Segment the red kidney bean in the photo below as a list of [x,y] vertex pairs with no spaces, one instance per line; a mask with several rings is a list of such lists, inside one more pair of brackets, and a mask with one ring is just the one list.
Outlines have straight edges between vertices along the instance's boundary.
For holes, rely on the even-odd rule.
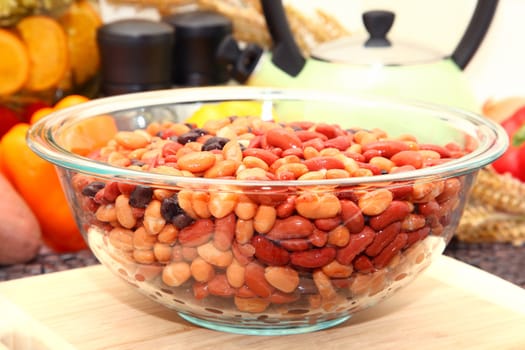
[[287,250],[288,251],[292,252],[293,251],[302,251],[306,250],[310,248],[310,241],[311,240],[307,239],[295,238],[297,239],[291,239],[283,240],[279,242],[280,246]]
[[266,299],[270,302],[274,304],[287,304],[292,303],[296,301],[300,298],[300,294],[298,293],[286,293],[276,290],[267,298]]
[[336,253],[336,249],[332,247],[324,247],[324,248],[308,250],[309,251],[294,252],[290,254],[290,260],[291,264],[299,267],[308,268],[319,268],[329,263],[335,259]]
[[371,218],[369,222],[370,227],[375,230],[379,230],[383,229],[389,225],[394,222],[403,220],[411,211],[410,205],[407,202],[394,200],[390,204],[383,212],[378,215]]
[[364,162],[370,162],[371,159],[377,157],[382,157],[382,154],[380,150],[376,149],[370,149],[366,151],[362,153],[362,154],[364,158]]
[[328,240],[328,233],[322,230],[315,228],[314,229],[312,233],[308,238],[310,243],[314,246],[319,248],[325,246]]
[[244,285],[243,286],[237,289],[236,292],[236,296],[242,298],[250,298],[257,297],[257,296],[248,286]]
[[318,156],[320,157],[315,157],[305,160],[304,163],[307,167],[309,171],[315,171],[323,169],[345,169],[343,162],[337,158],[324,156]]
[[426,226],[414,231],[406,233],[407,234],[407,238],[406,247],[408,247],[415,243],[424,239],[429,235],[430,231],[430,227]]
[[252,156],[256,157],[262,160],[269,166],[271,166],[275,161],[279,159],[279,156],[266,149],[254,148],[248,148],[244,150],[243,151],[243,157]]
[[438,203],[441,203],[451,198],[456,197],[458,196],[462,186],[461,187],[461,182],[459,179],[455,178],[450,178],[445,181],[444,188],[442,192],[436,199]]
[[375,236],[373,242],[366,248],[365,252],[368,256],[373,257],[379,254],[401,231],[401,222],[397,221],[378,231]]
[[280,148],[284,150],[291,148],[301,148],[302,144],[301,140],[290,130],[283,128],[276,127],[271,129],[266,132],[266,141],[268,145]]
[[227,297],[235,295],[236,291],[228,282],[227,278],[225,274],[217,274],[207,283],[208,287],[209,294],[223,297]]
[[340,200],[341,206],[341,215],[343,223],[348,229],[350,233],[357,233],[362,231],[364,227],[365,223],[364,217],[361,210],[357,204],[350,200]]
[[339,136],[343,134],[342,130],[334,125],[331,125],[323,123],[320,123],[315,126],[315,131],[322,134],[326,135],[329,139],[331,139],[337,136]]
[[376,268],[380,269],[384,268],[397,253],[406,245],[408,237],[406,233],[402,233],[397,235],[394,240],[383,249],[383,251],[373,259],[373,263]]
[[296,131],[296,134],[299,139],[303,142],[318,138],[324,141],[328,140],[327,136],[321,133],[313,131],[307,130],[298,130],[300,131]]
[[285,150],[281,153],[281,157],[284,157],[292,155],[296,156],[300,158],[304,158],[303,149],[301,148],[290,148]]
[[335,216],[337,217],[319,219],[315,219],[314,222],[315,227],[321,230],[325,231],[329,231],[335,228],[341,224],[342,220],[340,216]]
[[225,251],[230,249],[233,240],[235,236],[236,224],[236,217],[233,212],[222,218],[215,218],[215,232],[213,236],[213,244],[218,250]]
[[110,182],[108,183],[107,183],[103,190],[103,194],[104,200],[108,202],[108,203],[115,202],[116,199],[121,193],[119,189],[118,184],[117,182]]
[[304,238],[309,236],[313,232],[314,228],[314,224],[309,220],[301,216],[297,215],[295,215],[282,219],[277,219],[275,223],[271,229],[266,235],[266,237],[272,240],[281,240],[297,238]]
[[413,186],[409,184],[404,185],[402,184],[396,184],[394,185],[389,187],[389,190],[392,192],[394,201],[395,200],[405,200],[412,194],[413,190]]
[[431,201],[424,203],[420,203],[417,205],[418,211],[420,214],[428,218],[429,217],[434,216],[438,214],[440,210],[440,205],[435,200],[431,200]]
[[267,282],[264,276],[264,267],[256,263],[253,262],[246,265],[245,272],[245,283],[250,290],[254,292],[258,296],[264,298],[269,298],[274,291],[274,288]]
[[353,263],[353,265],[354,269],[360,272],[365,273],[370,273],[374,271],[375,270],[374,265],[371,260],[367,256],[363,255],[361,255],[357,257]]
[[253,148],[255,149],[260,149],[258,148],[262,147],[262,137],[261,135],[257,135],[252,139],[251,139],[247,147],[249,149]]
[[320,151],[325,148],[324,141],[320,138],[316,138],[303,142],[303,146],[304,148],[309,147],[311,147],[317,150],[318,151]]
[[205,298],[209,296],[208,285],[207,283],[198,282],[194,282],[192,286],[193,294],[195,298],[195,299],[200,300]]
[[367,169],[371,171],[374,176],[377,175],[381,175],[381,169],[378,167],[372,164],[367,163],[357,161],[359,162],[357,162],[360,168]]
[[175,142],[171,141],[164,144],[164,145],[161,152],[162,156],[165,157],[169,156],[176,155],[179,150],[180,149],[184,146],[183,145],[177,142]]
[[411,165],[416,169],[420,169],[423,164],[423,156],[419,152],[411,150],[401,151],[392,156],[390,159],[392,161],[398,166]]
[[444,147],[438,145],[430,144],[419,144],[419,149],[422,150],[430,150],[439,153],[441,158],[450,158],[451,156],[451,154],[449,150],[448,150]]
[[232,252],[234,257],[240,265],[244,266],[253,261],[253,257],[255,253],[255,248],[250,244],[240,244],[235,241],[234,241],[232,245]]
[[360,153],[358,153],[350,151],[346,151],[346,152],[342,153],[347,157],[355,160],[356,162],[363,163],[365,162],[365,157]]
[[295,209],[295,200],[296,196],[295,195],[291,195],[286,198],[286,200],[278,205],[277,204],[276,210],[276,214],[278,218],[286,218],[290,216],[294,213]]
[[327,148],[335,148],[341,151],[344,151],[350,147],[352,143],[352,136],[344,135],[340,135],[342,136],[337,136],[328,140],[324,142],[324,147]]
[[281,266],[285,265],[289,262],[290,258],[290,254],[284,248],[280,247],[268,239],[261,235],[257,235],[252,238],[251,244],[255,249],[255,257],[261,261],[269,265]]
[[401,141],[391,140],[386,141],[378,141],[367,143],[362,145],[362,149],[363,153],[369,150],[377,150],[381,153],[378,155],[388,158],[390,158],[398,152],[410,150],[410,149],[407,143]]
[[344,265],[350,265],[357,255],[364,251],[373,241],[375,236],[375,231],[370,228],[369,226],[365,226],[362,231],[356,234],[351,234],[349,242],[345,247],[338,249],[337,253],[336,258],[338,262]]
[[213,235],[214,229],[214,224],[212,220],[208,219],[201,219],[196,221],[192,224],[180,230],[178,236],[178,240],[181,245],[192,247],[196,247],[201,245],[209,241]]

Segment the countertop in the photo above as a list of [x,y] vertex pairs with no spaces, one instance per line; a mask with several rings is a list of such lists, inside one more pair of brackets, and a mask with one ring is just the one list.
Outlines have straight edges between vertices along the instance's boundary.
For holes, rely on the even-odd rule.
[[[0,283],[0,298],[20,314],[25,314],[28,321],[14,332],[19,338],[4,336],[12,350],[103,349],[253,349],[304,349],[311,348],[334,349],[352,348],[367,349],[498,349],[523,349],[525,345],[525,334],[521,325],[525,324],[525,290],[481,270],[446,256],[440,256],[420,277],[391,297],[374,307],[354,315],[349,320],[336,327],[312,333],[284,336],[250,336],[213,331],[189,324],[172,311],[147,298],[113,275],[101,265],[97,265]],[[2,319],[11,319],[9,312],[3,308]],[[31,342],[18,346],[27,335],[32,338]],[[53,339],[51,345],[41,347],[42,339],[49,343]],[[33,329],[40,329],[38,340]],[[0,346],[3,340],[0,328]]]

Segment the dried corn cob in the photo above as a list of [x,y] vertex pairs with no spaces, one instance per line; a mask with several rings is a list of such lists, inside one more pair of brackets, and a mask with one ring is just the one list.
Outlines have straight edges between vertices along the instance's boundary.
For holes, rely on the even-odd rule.
[[503,212],[517,214],[525,214],[525,184],[518,180],[508,175],[501,175],[495,172],[492,168],[487,167],[480,170],[470,196],[472,199],[476,200]]
[[467,206],[461,220],[456,233],[456,237],[460,240],[468,242],[509,242],[515,245],[521,245],[525,243],[525,215],[511,214],[499,211],[495,208],[482,202],[472,201]]

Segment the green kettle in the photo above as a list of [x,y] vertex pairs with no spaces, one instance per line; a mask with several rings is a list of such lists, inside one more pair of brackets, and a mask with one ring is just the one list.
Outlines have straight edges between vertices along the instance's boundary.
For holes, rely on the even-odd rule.
[[270,50],[266,51],[254,44],[247,44],[241,49],[232,37],[225,38],[219,47],[217,55],[230,67],[231,76],[239,82],[249,86],[260,86],[329,89],[340,91],[350,91],[407,98],[451,106],[478,112],[481,104],[477,100],[463,71],[483,40],[493,18],[499,0],[478,0],[469,24],[458,45],[449,57],[429,48],[390,42],[387,35],[394,21],[394,13],[387,11],[370,11],[363,14],[363,20],[369,36],[361,40],[350,37],[322,44],[311,52],[310,57],[305,58],[295,42],[287,20],[281,0],[261,0],[262,8],[272,39],[273,45]]

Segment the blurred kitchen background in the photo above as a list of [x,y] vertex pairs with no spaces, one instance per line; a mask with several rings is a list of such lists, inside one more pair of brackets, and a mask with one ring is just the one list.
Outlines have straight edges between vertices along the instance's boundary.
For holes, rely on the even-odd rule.
[[[375,9],[383,9],[395,12],[396,18],[389,35],[393,42],[398,40],[429,45],[445,54],[452,52],[463,34],[476,3],[476,0],[444,0],[440,1],[424,0],[285,0],[283,4],[289,4],[306,16],[314,14],[315,9],[321,9],[338,20],[352,35],[365,35],[366,31],[363,25],[361,16],[363,12]],[[525,12],[525,0],[500,0],[492,23],[482,44],[466,68],[465,72],[480,103],[489,98],[498,98],[516,95],[525,95],[525,43],[523,39],[525,32],[525,22],[522,17]],[[104,23],[124,18],[143,18],[158,19],[160,15],[156,7],[147,5],[148,1],[135,0],[136,5],[126,5],[123,0],[99,0],[100,10]],[[228,0],[224,3],[236,3]]]

